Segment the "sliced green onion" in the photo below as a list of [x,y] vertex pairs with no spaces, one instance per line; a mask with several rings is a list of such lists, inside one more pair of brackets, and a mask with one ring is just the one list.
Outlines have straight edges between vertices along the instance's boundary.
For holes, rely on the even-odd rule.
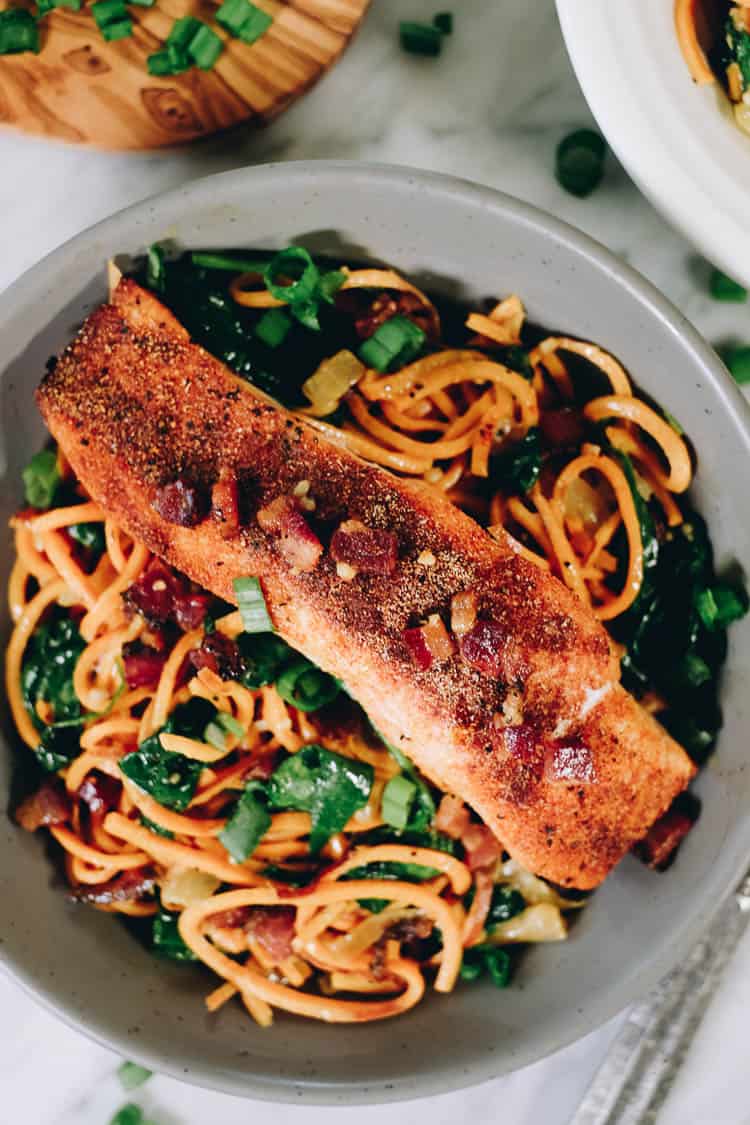
[[110,1120],[110,1125],[144,1125],[143,1113],[140,1107],[132,1103],[128,1103],[119,1110]]
[[418,55],[432,57],[439,56],[442,50],[443,34],[437,26],[409,21],[402,21],[399,25],[399,35],[401,47],[407,52]]
[[388,781],[383,791],[381,802],[381,813],[384,821],[397,829],[402,830],[407,826],[412,805],[417,792],[417,785],[411,780],[403,775],[397,775]]
[[107,24],[101,28],[101,33],[105,41],[115,41],[132,36],[133,24],[131,17],[126,17],[124,19]]
[[143,7],[149,8],[155,5],[156,0],[128,0],[128,3]]
[[453,13],[449,11],[445,11],[436,14],[433,19],[433,25],[444,35],[450,35],[453,31]]
[[601,135],[592,130],[582,129],[569,134],[559,144],[556,151],[556,176],[561,186],[569,193],[581,198],[590,195],[603,179],[606,144]]
[[720,583],[710,588],[706,588],[697,594],[695,600],[696,610],[703,624],[708,630],[712,631],[718,628],[726,628],[733,622],[743,617],[748,611],[749,601],[747,592],[743,588],[736,589],[724,583]]
[[263,784],[251,781],[239,799],[231,816],[218,838],[236,863],[244,862],[255,850],[271,824],[271,816],[267,807]]
[[236,36],[247,16],[250,5],[247,0],[225,0],[215,13],[216,22],[232,34]]
[[503,949],[499,948],[495,948],[486,951],[485,956],[487,969],[494,985],[499,988],[506,988],[509,982],[511,965],[509,954]]
[[28,10],[24,9],[12,8],[0,12],[0,55],[20,53],[29,51],[39,54],[40,46],[39,32],[34,18]]
[[203,736],[204,741],[218,750],[226,752],[226,732],[216,721],[211,721],[204,727]]
[[227,712],[219,711],[215,720],[218,725],[226,731],[239,739],[245,734],[245,729],[239,721],[231,714]]
[[186,51],[194,38],[199,31],[204,26],[200,20],[192,16],[186,16],[178,19],[173,24],[166,41],[166,45],[181,48]]
[[191,40],[187,49],[188,53],[198,67],[205,71],[211,70],[224,49],[224,44],[220,37],[209,27],[203,24]]
[[191,264],[205,269],[224,270],[239,273],[251,273],[262,275],[267,265],[267,261],[261,261],[218,252],[191,252]]
[[[165,254],[163,248],[157,244],[152,244],[147,251],[146,270],[146,283],[148,287],[161,293],[164,289],[165,279]],[[151,58],[155,58],[152,54]]]
[[82,6],[82,0],[37,0],[37,19],[41,18],[56,8],[65,8],[75,11],[80,11]]
[[263,36],[273,22],[273,18],[265,12],[258,8],[252,4],[248,4],[252,10],[248,15],[237,34],[240,39],[247,44],[251,45]]
[[[314,296],[320,275],[318,269],[306,249],[298,246],[289,246],[275,255],[264,271],[263,276],[266,288],[275,297],[292,305],[299,302],[309,302]],[[287,283],[280,282],[281,278],[290,278]]]
[[191,62],[181,50],[171,46],[153,53],[147,57],[147,65],[148,73],[154,76],[170,76],[179,74],[190,68]]
[[391,318],[381,325],[370,338],[363,343],[359,350],[359,356],[367,365],[381,372],[387,371],[394,362],[403,365],[413,359],[423,347],[426,337],[424,332],[408,318],[398,315]]
[[62,479],[58,466],[56,450],[46,449],[37,453],[23,470],[22,477],[26,502],[31,506],[38,509],[47,509],[52,506],[58,488]]
[[117,1070],[117,1075],[123,1089],[128,1092],[142,1086],[152,1075],[152,1071],[131,1061],[124,1061]]
[[276,681],[276,689],[281,698],[299,710],[307,712],[316,710],[331,702],[339,694],[340,684],[334,677],[324,672],[305,659],[300,659],[284,670]]
[[233,584],[235,594],[237,598],[239,611],[242,619],[244,631],[248,633],[257,633],[273,631],[274,627],[266,606],[265,599],[259,581],[256,577],[241,577],[234,579]]
[[460,969],[460,979],[469,982],[475,981],[482,976],[483,970],[483,964],[478,960],[467,960],[465,954]]
[[712,297],[717,300],[727,302],[746,302],[748,295],[748,291],[717,268],[714,268],[710,280],[710,292]]
[[253,43],[265,33],[274,21],[272,17],[247,0],[225,0],[216,13],[216,21],[234,36],[249,44]]
[[269,347],[276,348],[284,342],[292,326],[289,316],[282,308],[271,308],[264,313],[255,325],[254,332],[257,337]]
[[91,12],[100,31],[103,31],[107,25],[114,24],[128,18],[127,8],[123,0],[97,0],[97,2],[91,5]]
[[747,345],[734,348],[725,353],[724,358],[726,365],[732,376],[739,385],[750,383],[750,346]]
[[313,331],[320,331],[320,323],[318,317],[318,301],[314,299],[304,301],[300,300],[296,301],[289,306],[292,314],[303,326]]

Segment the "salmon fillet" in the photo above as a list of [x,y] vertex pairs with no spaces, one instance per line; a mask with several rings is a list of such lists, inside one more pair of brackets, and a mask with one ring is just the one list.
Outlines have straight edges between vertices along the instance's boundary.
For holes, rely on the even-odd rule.
[[[618,683],[619,668],[605,629],[558,579],[521,558],[435,491],[366,463],[250,387],[190,339],[179,323],[151,294],[124,279],[109,303],[94,311],[36,393],[46,423],[87,490],[128,532],[196,582],[234,604],[233,578],[259,576],[271,616],[280,635],[317,665],[341,679],[381,732],[442,789],[460,795],[496,834],[510,854],[528,869],[563,886],[594,888],[686,786],[696,769],[680,746]],[[467,591],[474,595],[479,617],[472,631],[453,643],[453,654],[422,668],[415,658],[408,631],[435,613],[449,626],[451,598]],[[384,532],[397,547],[389,574],[337,566],[330,544],[341,524]],[[187,486],[203,505],[186,521],[163,502],[168,491]],[[240,520],[227,524],[226,487],[239,505]]]

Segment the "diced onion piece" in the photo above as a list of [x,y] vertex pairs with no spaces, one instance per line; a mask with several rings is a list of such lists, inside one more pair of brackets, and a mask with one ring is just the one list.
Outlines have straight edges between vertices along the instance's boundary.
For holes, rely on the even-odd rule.
[[317,417],[323,417],[335,411],[344,395],[359,381],[365,371],[365,367],[355,355],[347,349],[343,349],[333,356],[322,361],[316,372],[303,383],[302,391],[312,404],[305,412]]
[[477,610],[476,597],[472,591],[455,594],[451,602],[451,631],[460,637],[471,631],[476,621]]
[[204,900],[214,893],[221,883],[220,879],[209,873],[193,868],[178,868],[169,869],[165,879],[161,884],[161,897],[163,902],[176,906],[188,906],[195,902]]
[[454,654],[455,647],[442,620],[438,614],[432,614],[421,628],[425,642],[433,658],[439,661],[447,660]]
[[562,941],[567,937],[567,926],[559,908],[551,903],[540,903],[528,907],[517,915],[494,928],[488,938],[491,943],[500,945],[508,943]]

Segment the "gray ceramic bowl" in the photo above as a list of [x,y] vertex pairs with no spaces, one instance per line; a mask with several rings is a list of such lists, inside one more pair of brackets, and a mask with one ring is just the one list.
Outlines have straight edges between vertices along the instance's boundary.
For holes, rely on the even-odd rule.
[[[687,951],[750,857],[750,772],[747,768],[747,731],[750,724],[750,620],[734,628],[723,696],[726,720],[716,757],[699,782],[704,812],[670,873],[655,875],[628,858],[597,895],[565,944],[537,948],[525,957],[517,983],[507,991],[461,985],[451,997],[434,996],[398,1021],[343,1028],[279,1017],[272,1031],[258,1030],[234,1004],[210,1018],[202,1008],[209,981],[202,971],[158,962],[141,949],[112,918],[70,905],[54,880],[41,843],[0,817],[0,954],[16,979],[73,1026],[154,1069],[232,1093],[279,1100],[336,1103],[368,1102],[428,1095],[470,1085],[531,1062],[585,1034],[647,989]],[[750,558],[747,488],[750,471],[748,408],[710,349],[658,292],[601,247],[557,221],[510,198],[463,182],[400,169],[349,164],[309,163],[253,168],[213,177],[134,206],[71,240],[23,277],[0,301],[0,336],[6,368],[2,378],[2,524],[19,501],[19,470],[44,437],[31,395],[48,357],[62,346],[86,312],[105,295],[103,261],[117,251],[135,252],[166,236],[185,246],[278,245],[300,240],[314,252],[390,262],[431,290],[462,297],[519,292],[535,320],[599,342],[622,360],[640,384],[678,415],[701,455],[694,497],[710,523],[719,561]],[[5,808],[11,768],[10,751],[0,751],[0,787]],[[11,563],[10,536],[4,531],[3,582]]]

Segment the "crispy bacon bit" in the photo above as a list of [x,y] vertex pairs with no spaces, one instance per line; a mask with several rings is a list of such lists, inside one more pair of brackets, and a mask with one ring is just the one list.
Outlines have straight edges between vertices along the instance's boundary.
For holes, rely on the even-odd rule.
[[510,755],[526,764],[534,763],[541,756],[542,748],[538,730],[530,723],[522,723],[519,725],[506,727],[503,732],[505,749]]
[[487,871],[481,869],[476,872],[474,883],[475,891],[471,906],[465,920],[462,938],[464,946],[468,947],[476,943],[481,937],[492,902],[493,888],[493,879]]
[[220,477],[213,485],[211,496],[211,510],[213,518],[219,523],[222,536],[226,538],[232,538],[238,532],[240,525],[240,516],[239,497],[237,479],[223,472]]
[[86,776],[77,791],[76,795],[87,807],[91,816],[100,819],[117,805],[120,793],[120,785],[116,779],[102,773],[92,772]]
[[138,641],[133,641],[123,647],[122,653],[125,678],[128,688],[133,689],[140,687],[154,687],[158,682],[167,659],[167,653],[158,651]]
[[433,335],[430,317],[421,301],[415,294],[407,292],[399,293],[382,292],[375,299],[366,313],[355,320],[355,329],[360,339],[367,339],[386,321],[397,315],[405,316],[410,319],[430,335]]
[[502,857],[502,846],[489,828],[482,824],[471,823],[460,838],[466,852],[465,861],[470,870],[474,871],[489,867]]
[[437,830],[454,839],[460,839],[470,824],[470,815],[468,809],[460,797],[450,794],[445,794],[441,800],[434,821],[434,825]]
[[230,638],[218,631],[205,635],[200,646],[190,654],[191,663],[196,670],[207,667],[223,680],[238,680],[243,670],[243,661],[237,644]]
[[293,954],[292,943],[294,935],[296,913],[294,907],[278,906],[254,908],[246,925],[247,933],[259,943],[277,965]]
[[545,777],[551,781],[559,781],[590,784],[596,780],[596,772],[591,749],[577,738],[565,741],[560,741],[548,747],[545,756]]
[[661,871],[665,870],[674,861],[678,848],[693,826],[699,813],[699,803],[689,794],[685,794],[678,798],[669,810],[652,825],[644,839],[637,843],[633,849],[635,855],[650,868]]
[[137,901],[152,892],[156,882],[152,869],[145,867],[129,870],[103,884],[85,885],[75,888],[72,897],[77,901],[98,905],[108,905],[119,902]]
[[398,540],[396,534],[392,532],[368,527],[359,521],[351,519],[344,521],[332,536],[330,551],[334,560],[351,566],[361,572],[376,575],[389,575],[395,570],[398,559]]
[[190,592],[184,595],[177,596],[174,601],[174,619],[179,628],[186,632],[199,627],[204,620],[211,603],[211,594],[196,592]]
[[551,411],[547,410],[540,412],[539,423],[542,433],[549,444],[559,447],[573,447],[578,448],[584,435],[581,413],[579,409],[567,407]]
[[125,602],[137,610],[153,624],[161,625],[169,623],[177,624],[184,632],[198,627],[202,622],[211,603],[211,595],[194,587],[188,580],[174,572],[158,559],[153,559],[135,583],[128,588],[124,595]]
[[[403,955],[413,960],[422,961],[434,953],[434,945],[428,943],[434,929],[434,924],[431,919],[422,915],[416,915],[396,922],[386,930],[375,952],[381,950],[385,953],[385,942],[390,939],[399,941]],[[384,977],[386,967],[384,962],[379,968]]]
[[503,666],[503,651],[506,634],[505,630],[495,622],[483,619],[476,622],[471,630],[462,637],[461,652],[465,661],[477,670],[489,676],[499,677]]
[[420,670],[425,671],[432,665],[433,660],[433,656],[427,644],[423,628],[421,627],[413,627],[404,630],[403,637],[414,663]]
[[205,494],[194,484],[182,478],[178,478],[158,489],[151,506],[167,522],[184,527],[193,527],[200,523],[207,515],[208,507]]
[[450,637],[442,620],[438,614],[432,614],[422,628],[425,642],[433,658],[438,661],[448,660],[455,652],[455,645]]
[[300,571],[307,572],[314,569],[323,550],[322,544],[310,527],[293,497],[287,496],[279,496],[269,504],[257,512],[257,520],[261,528],[265,531],[279,536],[279,550],[286,560]]
[[61,783],[56,780],[49,780],[44,782],[36,792],[25,799],[15,811],[15,819],[22,828],[32,832],[43,826],[58,825],[69,819],[71,811],[70,799]]
[[451,631],[460,638],[470,632],[475,625],[477,612],[476,596],[473,592],[469,591],[454,595],[451,602]]
[[212,927],[230,929],[234,929],[246,926],[252,914],[252,908],[244,906],[218,912],[210,916],[210,923]]

